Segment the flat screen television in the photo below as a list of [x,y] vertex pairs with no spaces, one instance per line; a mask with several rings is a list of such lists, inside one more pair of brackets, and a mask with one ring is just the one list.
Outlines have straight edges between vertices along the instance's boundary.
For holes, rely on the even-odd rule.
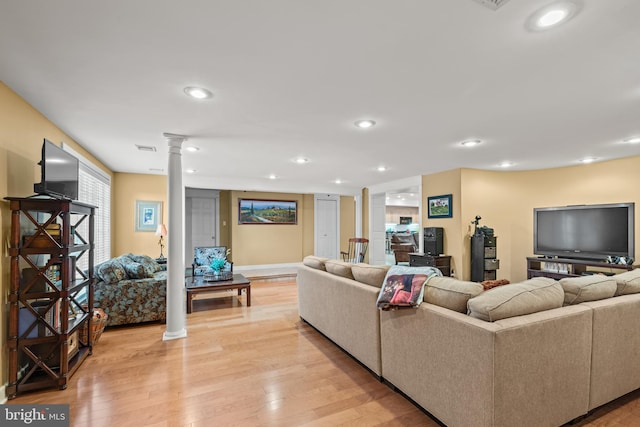
[[56,198],[75,200],[78,198],[78,185],[79,163],[78,159],[65,151],[50,141],[45,139],[42,148],[42,157],[39,163],[41,170],[41,182],[34,184],[34,191],[40,195],[45,195]]
[[534,208],[534,254],[543,256],[605,261],[609,257],[619,257],[634,258],[634,203],[619,203],[615,204],[585,205],[539,208]]

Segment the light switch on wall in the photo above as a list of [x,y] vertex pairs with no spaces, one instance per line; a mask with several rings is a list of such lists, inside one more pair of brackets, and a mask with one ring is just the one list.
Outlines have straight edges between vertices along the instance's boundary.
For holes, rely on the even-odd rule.
[[226,226],[226,222],[227,221],[223,220],[223,224],[221,225]]

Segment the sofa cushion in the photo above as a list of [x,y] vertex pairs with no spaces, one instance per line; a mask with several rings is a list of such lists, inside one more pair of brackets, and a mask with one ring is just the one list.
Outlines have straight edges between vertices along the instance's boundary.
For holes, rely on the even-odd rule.
[[140,264],[145,268],[147,276],[144,277],[150,277],[156,272],[161,271],[162,266],[158,263],[154,259],[147,255],[141,255],[127,254],[126,256],[136,262]]
[[123,267],[127,275],[127,279],[139,279],[152,277],[155,272],[149,271],[144,265],[137,262],[132,259],[131,254],[127,254],[117,257],[116,259]]
[[125,269],[120,260],[116,258],[109,260],[102,263],[96,268],[95,273],[97,278],[108,284],[116,283],[127,278],[127,274]]
[[354,279],[352,272],[352,264],[350,263],[338,260],[326,260],[325,265],[326,271],[330,273],[338,276],[347,278]]
[[387,265],[371,265],[364,263],[359,263],[351,266],[351,271],[355,280],[359,282],[380,288],[384,281],[386,274],[390,267]]
[[612,276],[611,278],[615,280],[617,285],[615,296],[637,293],[640,293],[640,269],[636,269],[629,271]]
[[565,295],[564,300],[565,305],[577,304],[588,301],[592,301],[609,298],[615,295],[617,288],[616,280],[607,276],[598,274],[584,276],[567,278],[562,278],[560,282],[564,290]]
[[500,286],[484,292],[470,299],[467,304],[468,314],[472,317],[491,322],[502,319],[562,307],[564,299],[564,292],[560,283],[550,278],[538,277],[519,283]]
[[484,289],[482,285],[478,283],[459,280],[448,277],[432,276],[427,281],[425,285],[424,296],[424,301],[428,303],[436,305],[462,313],[466,313],[468,300],[482,293]]
[[325,262],[329,259],[327,258],[319,257],[310,255],[303,258],[303,265],[316,269],[326,271],[325,264]]

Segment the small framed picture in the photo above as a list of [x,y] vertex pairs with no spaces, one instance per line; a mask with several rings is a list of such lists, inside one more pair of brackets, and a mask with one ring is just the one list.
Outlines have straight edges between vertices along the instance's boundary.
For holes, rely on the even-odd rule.
[[155,232],[159,224],[162,224],[162,202],[158,201],[146,201],[136,200],[135,205],[136,218],[135,221],[135,232]]
[[427,205],[428,211],[428,218],[452,218],[452,194],[447,195],[435,196],[428,197],[428,201]]

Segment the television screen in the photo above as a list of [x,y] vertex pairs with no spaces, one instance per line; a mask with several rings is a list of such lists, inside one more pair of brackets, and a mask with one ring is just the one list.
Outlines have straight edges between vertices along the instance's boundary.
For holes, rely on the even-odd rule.
[[78,199],[78,180],[79,162],[77,158],[62,149],[51,142],[45,139],[42,148],[42,158],[40,163],[41,169],[41,182],[34,185],[34,191],[39,194],[74,200]]
[[534,253],[539,255],[589,259],[604,260],[609,256],[616,257],[634,257],[634,203],[574,206],[534,209]]

